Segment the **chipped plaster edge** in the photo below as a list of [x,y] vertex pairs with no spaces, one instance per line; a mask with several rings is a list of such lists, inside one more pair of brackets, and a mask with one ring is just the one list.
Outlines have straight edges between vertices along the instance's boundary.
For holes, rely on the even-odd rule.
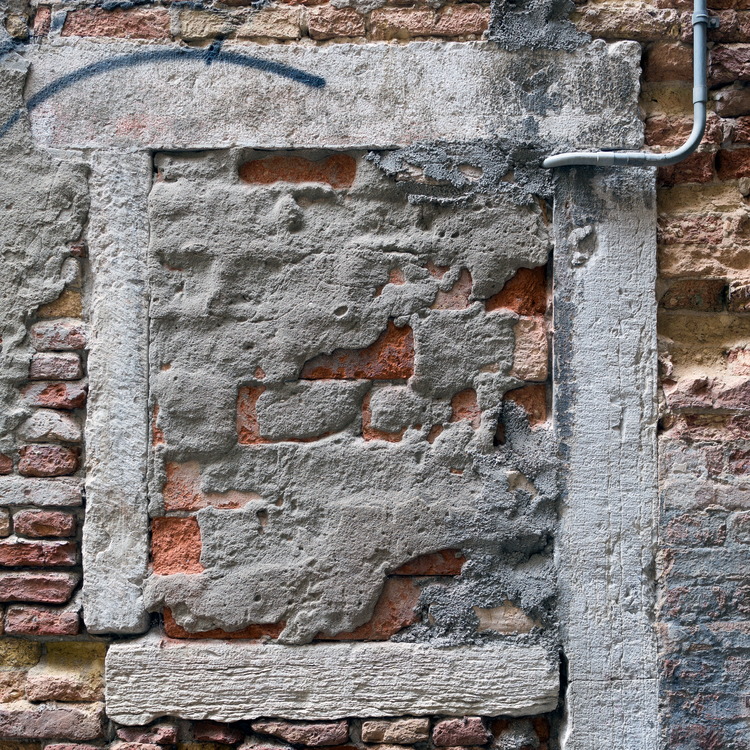
[[82,547],[84,576],[83,589],[83,616],[89,633],[142,633],[148,626],[148,616],[143,605],[142,586],[148,566],[148,526],[146,485],[148,442],[148,404],[146,258],[148,239],[147,199],[151,184],[151,159],[149,154],[99,151],[92,154],[90,223],[88,235],[92,285],[89,291],[91,334],[88,362],[89,388],[88,416],[85,430],[86,450],[86,511]]
[[653,570],[658,501],[656,470],[656,227],[654,170],[599,170],[578,168],[559,172],[556,183],[555,208],[554,407],[566,480],[558,545],[560,572],[560,613],[564,653],[568,662],[567,713],[562,735],[564,750],[592,750],[606,745],[614,750],[649,750],[658,746],[658,678],[653,614],[655,602]]

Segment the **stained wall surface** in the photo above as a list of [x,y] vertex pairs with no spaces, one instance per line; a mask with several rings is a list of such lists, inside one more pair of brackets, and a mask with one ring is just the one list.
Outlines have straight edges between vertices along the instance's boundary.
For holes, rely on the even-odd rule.
[[[626,445],[654,446],[655,419],[628,434],[634,414],[649,414],[624,374],[645,372],[648,387],[651,321],[644,289],[608,262],[637,238],[647,274],[650,179],[616,180],[591,191],[594,174],[575,180],[569,194],[538,165],[554,149],[640,145],[639,56],[644,52],[640,102],[648,148],[675,147],[690,127],[689,9],[638,3],[146,3],[137,6],[0,2],[0,191],[2,194],[2,372],[0,376],[0,747],[3,750],[117,746],[123,750],[226,750],[229,747],[492,747],[506,749],[601,746],[597,733],[577,722],[597,723],[614,747],[741,748],[747,746],[744,315],[747,114],[745,7],[718,9],[723,27],[712,33],[712,113],[702,149],[687,161],[658,175],[663,405],[660,422],[661,518],[658,530],[647,511],[630,526],[606,507],[606,470],[615,451],[594,414],[590,514],[571,511],[569,445],[560,435],[561,394],[586,392],[550,370],[550,350],[592,353],[591,373],[624,373],[607,406],[592,402]],[[619,319],[601,335],[600,345],[575,349],[587,326],[552,329],[552,289],[561,321],[585,320],[607,297],[591,300],[603,267]],[[588,545],[567,572],[566,529],[584,527]],[[660,651],[640,672],[655,610]],[[611,503],[627,483],[612,473]],[[597,685],[622,685],[622,701]],[[634,475],[649,477],[650,463],[637,463]],[[602,331],[606,316],[593,315],[591,330]],[[570,624],[582,600],[585,620]]]

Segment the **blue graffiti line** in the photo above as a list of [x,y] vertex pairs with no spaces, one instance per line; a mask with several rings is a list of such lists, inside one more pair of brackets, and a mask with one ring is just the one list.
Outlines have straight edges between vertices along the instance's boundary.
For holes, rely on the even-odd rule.
[[[312,88],[320,88],[325,86],[325,79],[288,65],[234,52],[224,51],[213,45],[205,50],[188,48],[148,51],[128,54],[110,58],[84,66],[55,80],[30,97],[26,104],[26,109],[29,113],[52,97],[73,84],[108,72],[120,70],[155,62],[197,60],[209,65],[221,62],[274,74],[297,82]],[[22,115],[21,109],[8,118],[0,127],[0,139],[18,122]]]

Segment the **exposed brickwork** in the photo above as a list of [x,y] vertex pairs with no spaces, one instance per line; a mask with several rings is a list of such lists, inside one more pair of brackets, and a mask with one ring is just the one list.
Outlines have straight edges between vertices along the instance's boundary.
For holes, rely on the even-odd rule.
[[177,573],[199,573],[204,569],[200,562],[200,551],[201,547],[200,532],[197,519],[192,518],[155,518],[152,522],[152,529],[151,548],[154,574],[165,575]]
[[167,39],[170,35],[169,13],[165,10],[158,8],[142,9],[138,8],[103,10],[95,8],[85,8],[68,13],[62,32],[62,36],[121,37],[143,39]]
[[296,183],[305,182],[317,182],[326,183],[335,188],[351,187],[356,174],[356,160],[347,154],[336,154],[316,161],[296,156],[273,156],[244,163],[240,168],[239,173],[241,179],[249,183],[265,185],[280,181]]

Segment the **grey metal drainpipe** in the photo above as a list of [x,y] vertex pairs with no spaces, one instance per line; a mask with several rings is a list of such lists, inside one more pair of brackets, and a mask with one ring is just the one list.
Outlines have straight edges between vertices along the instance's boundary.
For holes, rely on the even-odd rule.
[[663,166],[675,164],[688,156],[695,151],[702,139],[706,123],[707,93],[707,28],[718,28],[718,18],[708,15],[706,0],[694,0],[694,10],[692,18],[693,32],[693,69],[694,83],[693,88],[694,122],[692,131],[687,141],[678,149],[670,153],[660,154],[638,151],[606,152],[577,152],[558,154],[547,158],[542,162],[545,168],[580,165],[613,166],[642,166],[646,165]]

